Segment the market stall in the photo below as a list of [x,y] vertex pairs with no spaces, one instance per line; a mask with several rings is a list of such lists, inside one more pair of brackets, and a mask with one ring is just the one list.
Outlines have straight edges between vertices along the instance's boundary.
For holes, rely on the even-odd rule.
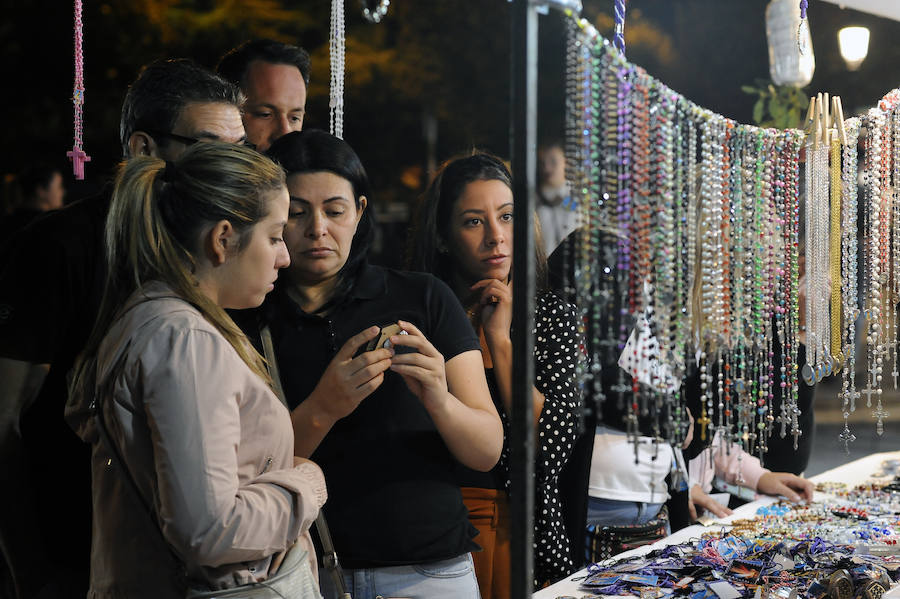
[[[775,497],[760,497],[754,501],[738,507],[731,516],[710,522],[705,526],[698,524],[680,530],[658,542],[623,553],[615,557],[613,562],[619,562],[635,556],[641,556],[665,547],[687,543],[697,543],[705,535],[712,532],[726,533],[732,530],[737,521],[739,526],[748,520],[759,520],[763,525],[758,538],[766,537],[764,517],[759,514],[761,508],[771,507],[779,502]],[[849,489],[859,485],[873,483],[879,486],[891,483],[900,472],[900,451],[869,455],[816,476],[810,480],[831,490],[835,489],[834,484],[840,484]],[[590,568],[586,568],[568,578],[533,594],[534,599],[553,599],[561,597],[579,597],[592,594],[581,589],[581,585],[586,581]],[[831,507],[839,504],[847,507],[848,514],[852,508],[850,502],[841,502],[839,497],[830,492],[817,492],[813,506],[822,503]],[[892,526],[891,531],[882,538],[886,547],[900,548],[891,542],[900,534],[900,527]],[[876,542],[858,537],[855,549],[859,553],[870,551]],[[826,536],[825,525],[818,525],[822,536]],[[770,527],[783,518],[776,517],[770,520]],[[774,534],[787,542],[783,531]],[[895,513],[893,517],[896,524],[897,517]],[[806,540],[798,536],[797,541]]]

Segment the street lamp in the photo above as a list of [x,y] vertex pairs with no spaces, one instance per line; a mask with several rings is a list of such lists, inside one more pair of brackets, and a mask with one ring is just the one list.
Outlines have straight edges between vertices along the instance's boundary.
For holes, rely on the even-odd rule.
[[847,65],[848,70],[854,71],[858,69],[861,64],[867,56],[870,33],[868,28],[859,26],[843,27],[838,33],[838,37],[840,52]]

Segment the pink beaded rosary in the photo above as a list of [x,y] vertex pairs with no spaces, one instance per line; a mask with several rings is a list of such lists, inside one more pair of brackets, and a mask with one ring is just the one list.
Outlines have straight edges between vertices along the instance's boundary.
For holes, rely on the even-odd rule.
[[74,9],[74,39],[75,77],[73,97],[74,113],[74,144],[72,150],[67,153],[67,157],[72,161],[74,175],[77,180],[84,180],[84,164],[92,159],[83,151],[83,113],[84,95],[83,52],[82,0],[75,0]]

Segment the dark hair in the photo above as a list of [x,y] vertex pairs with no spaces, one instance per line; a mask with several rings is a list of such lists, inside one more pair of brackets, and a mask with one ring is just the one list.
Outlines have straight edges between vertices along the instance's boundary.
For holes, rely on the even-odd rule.
[[17,179],[21,190],[23,200],[28,201],[35,195],[37,189],[42,188],[46,188],[52,181],[56,174],[62,175],[62,169],[45,162],[35,162],[26,167],[20,174]]
[[[186,104],[197,102],[227,103],[240,108],[243,102],[242,94],[237,87],[211,71],[188,59],[159,60],[145,66],[126,94],[122,107],[120,125],[120,139],[124,156],[129,157],[128,141],[135,131],[149,131],[170,132]],[[166,138],[154,139],[162,148],[170,141]]]
[[339,301],[350,289],[356,276],[365,263],[374,235],[374,222],[369,181],[365,170],[359,158],[349,144],[321,130],[310,129],[286,134],[274,142],[266,154],[280,164],[289,176],[293,174],[315,172],[329,172],[346,180],[351,184],[357,209],[361,207],[360,198],[364,195],[368,201],[368,209],[364,210],[353,238],[347,261],[338,273],[339,281],[331,300]]
[[305,84],[309,85],[310,73],[310,59],[308,53],[302,48],[269,39],[260,39],[246,42],[226,53],[221,59],[216,68],[218,74],[234,84],[242,88],[250,63],[257,60],[272,64],[279,64],[292,65],[298,68]]
[[[429,272],[450,284],[455,266],[450,255],[439,251],[439,246],[448,240],[453,206],[462,194],[466,186],[472,182],[496,180],[503,183],[512,190],[512,175],[501,159],[486,152],[474,151],[468,155],[452,158],[443,164],[436,174],[421,200],[414,220],[415,226],[408,249],[407,263],[411,270]],[[538,290],[545,290],[547,286],[547,260],[540,233],[540,226],[535,215],[535,275]]]

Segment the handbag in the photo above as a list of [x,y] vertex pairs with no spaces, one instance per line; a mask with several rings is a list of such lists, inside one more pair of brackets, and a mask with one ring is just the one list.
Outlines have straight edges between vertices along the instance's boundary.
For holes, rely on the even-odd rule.
[[618,554],[644,545],[651,544],[667,536],[669,520],[667,507],[664,505],[657,516],[653,519],[643,524],[620,526],[609,526],[591,525],[587,526],[586,556],[589,563],[595,563],[604,561]]
[[103,389],[96,389],[91,407],[101,442],[110,457],[110,461],[119,470],[131,491],[141,504],[172,555],[176,564],[181,564],[180,573],[185,579],[186,599],[211,599],[215,598],[246,599],[321,599],[321,595],[307,558],[308,552],[296,543],[289,548],[277,572],[265,580],[220,590],[212,590],[191,588],[187,583],[184,563],[164,537],[155,514],[140,490],[113,442],[103,417],[102,404],[105,395],[114,382],[117,368],[114,368]]
[[[352,599],[351,594],[346,590],[341,566],[336,553],[324,513],[320,510],[315,522],[316,528],[323,551],[322,559],[323,565],[331,577],[340,599]],[[272,379],[275,393],[278,398],[285,406],[290,411],[282,385],[270,329],[268,325],[262,325],[260,329],[260,339],[263,347],[263,351],[269,373]]]

